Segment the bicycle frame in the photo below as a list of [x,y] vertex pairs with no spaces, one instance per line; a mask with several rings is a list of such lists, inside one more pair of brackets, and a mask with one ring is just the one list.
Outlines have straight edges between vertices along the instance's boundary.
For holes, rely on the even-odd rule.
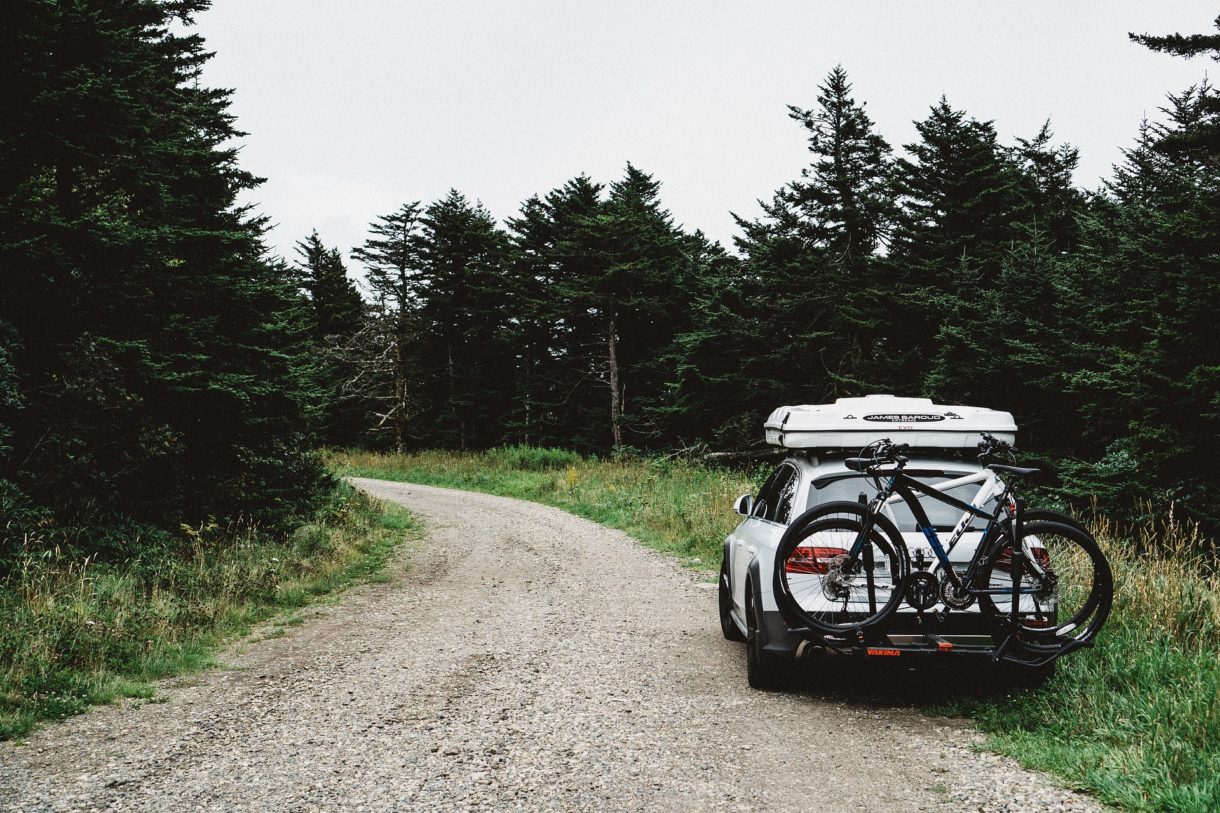
[[[945,576],[959,591],[966,585],[971,595],[988,594],[1013,596],[1012,613],[1014,618],[1019,609],[1019,595],[1036,592],[1020,589],[1020,575],[1024,557],[1014,544],[1013,587],[980,589],[972,586],[981,562],[1002,546],[992,535],[997,528],[1001,536],[1008,534],[1000,523],[1000,516],[1007,511],[1012,521],[1011,539],[1019,538],[1020,502],[1011,498],[1010,488],[990,469],[937,484],[923,483],[899,469],[872,474],[879,480],[888,479],[870,505],[868,521],[849,553],[849,559],[853,560],[860,554],[871,531],[871,516],[881,512],[889,503],[905,502],[915,519],[917,528],[925,536],[938,563],[932,571],[943,570]],[[918,492],[963,511],[945,547],[914,492]],[[976,549],[963,574],[959,576],[949,560],[950,555],[975,517],[988,521]],[[982,485],[971,503],[967,503],[942,492],[977,481]],[[1010,496],[1010,500],[1000,500],[992,513],[978,508],[997,496]]]

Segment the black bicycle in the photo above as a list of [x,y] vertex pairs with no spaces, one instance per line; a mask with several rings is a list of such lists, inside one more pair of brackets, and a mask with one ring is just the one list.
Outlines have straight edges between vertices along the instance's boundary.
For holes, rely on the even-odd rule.
[[[791,524],[777,547],[774,575],[776,601],[787,617],[824,636],[859,639],[880,632],[904,601],[919,613],[941,603],[944,612],[966,610],[976,603],[989,619],[999,651],[1017,642],[1026,649],[1061,652],[1092,641],[1112,609],[1112,571],[1095,540],[1076,519],[1054,511],[1027,511],[1015,488],[1020,480],[1039,471],[990,461],[1016,451],[1007,443],[985,434],[978,448],[983,471],[946,482],[928,483],[915,478],[922,472],[907,469],[909,447],[882,440],[865,447],[859,457],[845,459],[845,466],[872,478],[878,492],[871,501],[827,503],[810,509]],[[914,563],[886,506],[903,500],[935,557],[926,561],[921,548]],[[919,493],[964,512],[944,545],[915,494]],[[987,522],[967,563],[951,562],[950,555],[977,519]],[[971,504],[942,492],[975,482],[981,485]]]

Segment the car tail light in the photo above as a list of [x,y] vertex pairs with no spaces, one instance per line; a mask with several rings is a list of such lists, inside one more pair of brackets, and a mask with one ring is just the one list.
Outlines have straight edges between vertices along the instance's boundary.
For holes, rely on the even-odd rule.
[[[1012,546],[1001,549],[996,562],[995,568],[1001,571],[1010,573],[1012,564]],[[1035,559],[1039,567],[1044,570],[1050,568],[1050,561],[1049,552],[1043,547],[1029,548],[1029,555]]]
[[843,548],[833,547],[808,547],[802,546],[794,549],[789,555],[785,563],[785,569],[786,573],[807,574],[826,574],[830,563],[834,558],[847,555],[847,551]]

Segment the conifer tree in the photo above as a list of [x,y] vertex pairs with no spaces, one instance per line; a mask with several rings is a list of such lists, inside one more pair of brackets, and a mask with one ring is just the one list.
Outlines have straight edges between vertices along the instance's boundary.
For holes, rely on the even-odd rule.
[[392,433],[394,448],[399,453],[406,451],[413,433],[412,424],[420,410],[412,367],[411,348],[420,333],[418,313],[423,276],[421,253],[421,204],[410,202],[370,223],[370,236],[362,246],[352,251],[352,257],[365,265],[367,283],[373,298],[373,305],[364,326],[346,342],[336,345],[334,352],[339,362],[350,365],[354,372],[345,385],[345,394],[372,402],[376,420],[372,432],[388,430]]
[[1161,506],[1172,500],[1189,501],[1190,510],[1216,528],[1220,518],[1220,493],[1204,468],[1220,451],[1220,373],[1220,350],[1215,341],[1215,314],[1220,306],[1220,253],[1220,168],[1204,154],[1161,149],[1167,138],[1189,143],[1206,117],[1206,96],[1196,87],[1170,98],[1167,124],[1144,124],[1139,138],[1084,221],[1076,271],[1059,285],[1060,320],[1071,320],[1072,332],[1064,352],[1065,386],[1080,400],[1082,437],[1074,450],[1083,464],[1065,467],[1066,480],[1076,495],[1095,494],[1117,509],[1130,510],[1137,500],[1152,498]]
[[355,284],[350,278],[339,250],[324,246],[315,230],[303,241],[297,243],[297,251],[300,257],[297,263],[303,274],[303,287],[309,296],[312,312],[313,333],[319,341],[328,336],[349,336],[359,328],[364,312],[364,302]]
[[587,450],[649,446],[663,442],[666,385],[673,377],[666,352],[676,336],[688,323],[693,269],[684,236],[659,201],[659,182],[629,163],[623,177],[606,189],[581,175],[543,197],[529,200],[509,226],[513,234],[513,288],[521,304],[519,323],[530,344],[521,359],[514,427],[528,414],[531,433],[542,442],[556,442]]
[[939,326],[946,322],[961,329],[963,304],[977,298],[998,275],[1004,253],[1018,233],[1017,225],[1027,219],[1029,204],[1021,193],[1022,175],[998,143],[992,124],[968,118],[943,98],[931,110],[928,118],[915,124],[921,139],[904,147],[908,155],[898,159],[894,174],[895,188],[901,208],[895,220],[887,256],[877,264],[881,284],[889,293],[887,332],[880,344],[893,391],[912,393],[925,391],[925,380],[937,351]]
[[365,303],[347,272],[339,250],[324,246],[315,230],[309,237],[297,244],[302,285],[309,298],[311,341],[314,351],[309,354],[313,360],[310,370],[314,387],[321,397],[313,411],[318,437],[326,444],[350,445],[359,441],[364,428],[367,404],[356,394],[346,392],[344,385],[354,377],[356,371],[337,354],[327,352],[327,348],[346,342],[362,328],[365,316]]
[[834,68],[820,87],[815,109],[789,108],[791,117],[805,129],[812,162],[797,180],[777,191],[770,202],[763,204],[764,218],[751,222],[737,218],[744,234],[737,242],[747,261],[743,281],[754,288],[741,296],[748,320],[763,332],[745,343],[773,351],[743,368],[743,389],[769,399],[798,397],[815,401],[872,389],[881,313],[871,262],[887,231],[894,212],[893,197],[889,187],[890,147],[876,131],[862,104],[855,101],[844,68]]
[[258,181],[238,167],[227,91],[208,89],[198,79],[209,55],[200,36],[184,33],[205,1],[60,4],[21,0],[7,5],[0,31],[0,71],[7,79],[0,101],[0,265],[5,271],[0,310],[16,337],[11,363],[18,373],[24,407],[0,420],[11,426],[13,453],[0,463],[0,479],[10,479],[54,509],[59,523],[96,525],[135,518],[174,525],[211,515],[281,522],[307,507],[323,481],[320,466],[310,456],[303,411],[302,322],[296,279],[280,264],[267,260],[261,240],[263,221],[236,205],[236,195]]
[[553,192],[546,203],[539,196],[532,196],[522,204],[518,217],[509,220],[510,245],[506,268],[514,313],[511,324],[515,353],[514,387],[507,418],[505,439],[513,443],[556,445],[560,444],[558,404],[563,403],[558,393],[562,376],[563,324],[550,317],[554,305],[546,294],[555,270],[555,235],[550,206],[553,201]]
[[[1197,91],[1198,98],[1194,111],[1197,121],[1189,130],[1175,130],[1165,133],[1157,146],[1162,150],[1185,153],[1214,164],[1220,164],[1220,94],[1206,81]],[[1184,57],[1208,55],[1215,61],[1220,62],[1220,15],[1213,21],[1218,33],[1189,35],[1175,34],[1161,36],[1129,34],[1131,39],[1156,51]]]
[[1030,205],[1023,224],[1049,237],[1059,251],[1067,251],[1075,245],[1077,220],[1084,204],[1084,195],[1075,185],[1073,176],[1079,162],[1079,151],[1068,144],[1053,145],[1049,119],[1032,139],[1016,138],[1017,146],[1009,152],[1023,176],[1022,194]]
[[606,344],[604,331],[598,331],[598,314],[584,306],[588,280],[598,276],[604,260],[597,250],[599,238],[598,217],[604,207],[603,186],[581,174],[540,198],[533,198],[523,206],[519,217],[509,221],[513,250],[513,277],[524,320],[525,334],[531,341],[522,354],[514,422],[542,445],[560,445],[588,452],[606,449],[612,433],[606,431],[608,410],[604,406],[604,372],[600,364]]
[[415,377],[426,413],[422,430],[437,444],[460,449],[493,446],[503,436],[512,384],[513,365],[505,362],[513,352],[507,341],[511,304],[504,265],[508,239],[482,204],[472,204],[454,189],[425,209],[421,219],[422,230],[419,243],[421,269],[418,312],[421,330],[413,350]]

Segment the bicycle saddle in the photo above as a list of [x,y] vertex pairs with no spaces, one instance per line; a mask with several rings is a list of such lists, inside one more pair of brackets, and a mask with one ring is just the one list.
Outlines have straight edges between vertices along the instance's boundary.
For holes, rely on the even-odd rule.
[[1036,468],[1028,468],[999,464],[988,464],[987,468],[1000,473],[1006,473],[1020,477],[1024,477],[1040,473],[1040,469]]
[[872,458],[851,457],[844,459],[844,465],[848,468],[860,472],[864,472],[869,466],[874,465],[877,461]]

